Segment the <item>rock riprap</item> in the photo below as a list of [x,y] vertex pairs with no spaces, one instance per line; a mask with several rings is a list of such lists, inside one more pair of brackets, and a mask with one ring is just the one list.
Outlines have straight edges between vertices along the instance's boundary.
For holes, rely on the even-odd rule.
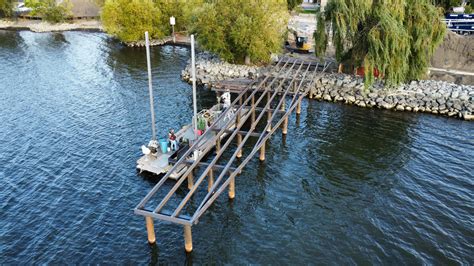
[[[261,71],[259,67],[251,66],[230,64],[221,60],[216,56],[209,53],[201,53],[196,56],[196,83],[204,85],[211,86],[214,82],[231,79],[245,78],[250,79],[255,79],[259,77]],[[182,79],[188,82],[191,82],[191,66],[189,60],[187,67],[183,70],[181,75]]]
[[325,74],[321,79],[316,82],[315,87],[311,89],[309,97],[324,101],[339,102],[355,105],[362,107],[374,107],[391,110],[402,111],[421,112],[444,115],[452,117],[458,117],[467,120],[473,120],[474,100],[474,86],[460,85],[439,81],[428,80],[414,81],[408,84],[403,84],[397,88],[385,89],[381,83],[375,84],[371,89],[365,89],[362,78],[355,77],[350,75],[340,74]]
[[[314,99],[355,105],[361,107],[368,107],[399,111],[422,112],[455,117],[467,120],[474,120],[474,86],[468,85],[459,85],[443,81],[423,80],[401,85],[397,88],[385,88],[381,82],[375,83],[371,89],[365,89],[362,77],[344,74],[327,73],[322,75],[320,79],[316,81],[308,96]],[[197,83],[210,86],[215,82],[223,80],[242,78],[256,79],[263,73],[281,77],[281,73],[266,73],[266,68],[262,68],[225,63],[215,56],[207,53],[202,53],[197,56],[196,63],[196,71]],[[184,81],[191,82],[191,69],[189,64],[181,74]]]

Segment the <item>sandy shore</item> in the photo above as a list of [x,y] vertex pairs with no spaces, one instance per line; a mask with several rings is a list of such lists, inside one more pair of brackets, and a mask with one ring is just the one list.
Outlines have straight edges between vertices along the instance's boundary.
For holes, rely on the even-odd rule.
[[96,20],[80,20],[63,23],[53,24],[37,20],[0,20],[0,29],[13,30],[29,30],[35,32],[50,32],[63,31],[82,30],[99,31],[103,31],[103,28],[101,22]]

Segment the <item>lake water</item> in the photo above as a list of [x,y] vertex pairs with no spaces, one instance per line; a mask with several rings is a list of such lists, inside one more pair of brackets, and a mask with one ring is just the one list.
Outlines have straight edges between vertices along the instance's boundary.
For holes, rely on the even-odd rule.
[[[195,263],[202,264],[400,264],[474,264],[474,123],[430,115],[371,110],[335,104],[304,100],[302,116],[290,118],[288,135],[284,140],[278,132],[270,141],[266,162],[261,165],[255,157],[236,180],[236,198],[231,204],[224,194],[193,228],[194,252],[188,256],[184,251],[182,226],[155,221],[157,246],[148,246],[144,218],[133,213],[133,209],[158,180],[135,171],[135,163],[141,154],[139,147],[148,141],[151,136],[145,53],[144,49],[126,48],[103,34],[81,32],[43,33],[0,31],[0,264],[29,264],[33,263],[76,264],[102,263],[113,264]],[[158,133],[165,134],[167,128],[177,128],[189,122],[192,114],[192,89],[179,78],[190,55],[188,48],[166,46],[152,48],[152,58]],[[198,96],[198,108],[213,106],[215,94],[202,89]]]

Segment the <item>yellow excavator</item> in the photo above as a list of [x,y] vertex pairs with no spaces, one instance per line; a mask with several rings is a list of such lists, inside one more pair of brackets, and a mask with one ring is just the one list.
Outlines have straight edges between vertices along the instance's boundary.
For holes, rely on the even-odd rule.
[[308,37],[304,36],[299,36],[297,32],[295,30],[289,29],[289,33],[291,32],[293,36],[293,39],[290,38],[291,35],[289,34],[288,33],[289,37],[286,43],[286,47],[289,51],[293,52],[304,53],[310,53],[311,45],[308,41]]

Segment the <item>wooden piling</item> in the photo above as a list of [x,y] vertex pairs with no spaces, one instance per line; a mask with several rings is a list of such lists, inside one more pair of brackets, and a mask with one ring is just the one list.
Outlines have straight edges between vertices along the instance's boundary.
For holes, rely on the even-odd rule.
[[215,147],[217,148],[215,148],[216,154],[220,151],[221,147],[221,143],[220,138],[217,138]]
[[[241,134],[237,134],[237,146],[239,146],[241,144],[242,140],[242,136]],[[240,121],[240,111],[239,111],[236,116],[236,125],[239,125]],[[239,149],[237,154],[237,158],[241,158],[242,157],[242,153],[241,149]],[[242,103],[240,100],[240,105],[242,105]],[[247,95],[246,93],[245,95]]]
[[300,115],[301,113],[301,101],[300,99],[297,103],[296,112],[297,115]]
[[145,217],[146,222],[146,226],[148,239],[149,244],[155,244],[156,240],[154,229],[154,225],[153,218],[148,216]]
[[213,169],[211,168],[208,173],[208,192],[210,191],[214,183],[214,178]]
[[188,185],[188,189],[190,189],[191,190],[194,184],[192,183],[194,183],[193,180],[193,172],[191,171],[188,176],[187,179]]
[[288,128],[288,116],[286,117],[285,118],[283,122],[282,134],[285,135],[287,134]]
[[[272,116],[272,112],[268,110],[267,113],[267,123],[269,124],[267,128],[267,132],[270,132],[271,130],[271,124]],[[268,92],[267,97],[267,104],[271,103],[270,102],[271,94],[272,93]]]
[[[237,136],[237,146],[241,146],[240,145],[242,141],[242,136],[243,135],[239,134]],[[242,157],[242,149],[239,149],[237,152],[237,156],[235,157],[240,158]]]
[[234,199],[235,197],[235,177],[232,177],[229,184],[229,194],[228,192],[229,199]]
[[264,142],[260,149],[260,153],[259,160],[261,161],[265,161],[265,147],[266,143]]
[[184,230],[185,248],[186,252],[191,253],[193,249],[192,240],[192,236],[191,225],[184,225]]
[[[256,117],[255,112],[255,108],[252,108],[251,120],[251,124],[253,125],[255,121]],[[254,106],[255,104],[255,97],[256,96],[252,95],[251,102],[251,106]]]

